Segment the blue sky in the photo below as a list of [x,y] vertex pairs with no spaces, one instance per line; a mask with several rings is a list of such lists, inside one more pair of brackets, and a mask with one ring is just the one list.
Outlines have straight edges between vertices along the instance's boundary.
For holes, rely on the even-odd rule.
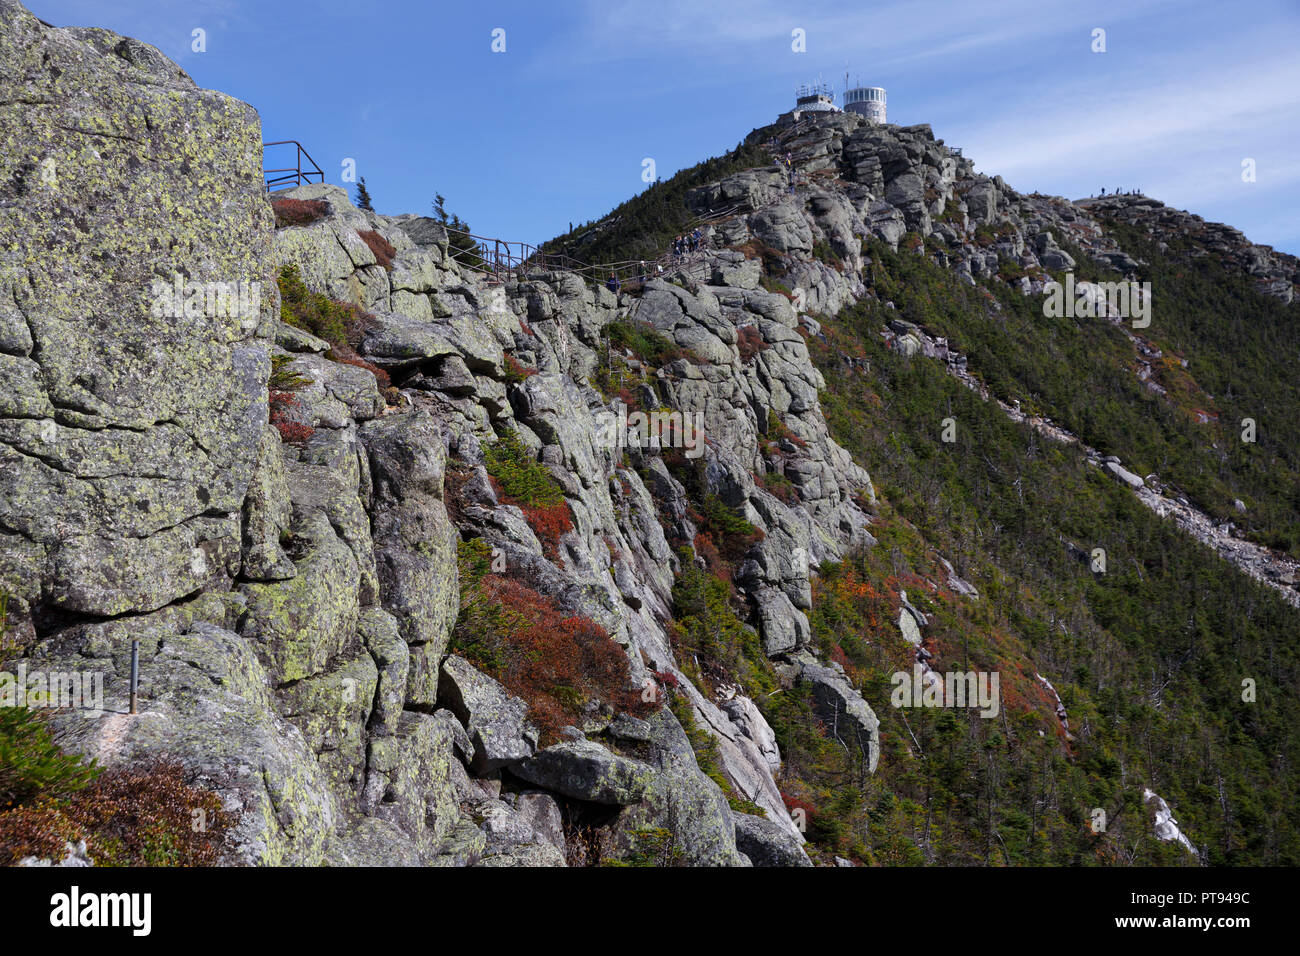
[[[891,123],[930,123],[937,135],[1016,188],[1080,198],[1104,188],[1139,187],[1159,200],[1241,228],[1251,239],[1300,255],[1300,3],[1295,0],[1254,0],[1247,4],[1153,0],[1101,3],[1072,0],[837,2],[774,0],[551,0],[547,2],[340,2],[323,0],[25,0],[36,15],[56,25],[102,26],[152,43],[181,64],[203,86],[222,90],[254,104],[262,116],[265,140],[300,139],[336,183],[345,158],[354,158],[381,213],[427,212],[435,190],[481,234],[535,243],[603,213],[642,187],[642,161],[652,157],[660,177],[724,151],[792,105],[794,85],[822,77],[840,91],[845,67],[867,84],[887,87]],[[207,52],[190,50],[194,28],[206,30]],[[1256,182],[1242,182],[1242,161],[1255,160]],[[1106,52],[1092,52],[1094,29],[1105,29]],[[794,29],[805,31],[806,53],[791,50]],[[491,51],[496,28],[505,30],[505,53]]]

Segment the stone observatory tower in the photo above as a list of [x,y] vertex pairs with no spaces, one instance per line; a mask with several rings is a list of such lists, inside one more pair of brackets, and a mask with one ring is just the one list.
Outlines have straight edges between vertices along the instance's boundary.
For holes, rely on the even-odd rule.
[[844,110],[860,114],[874,124],[886,124],[886,92],[884,88],[878,87],[866,87],[858,86],[846,91],[844,101]]

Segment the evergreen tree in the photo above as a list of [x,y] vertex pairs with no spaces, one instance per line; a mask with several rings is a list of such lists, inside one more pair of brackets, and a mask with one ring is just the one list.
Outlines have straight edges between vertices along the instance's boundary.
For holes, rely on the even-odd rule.
[[374,211],[370,195],[367,189],[364,176],[359,178],[357,185],[357,191],[356,204],[359,209],[372,212]]

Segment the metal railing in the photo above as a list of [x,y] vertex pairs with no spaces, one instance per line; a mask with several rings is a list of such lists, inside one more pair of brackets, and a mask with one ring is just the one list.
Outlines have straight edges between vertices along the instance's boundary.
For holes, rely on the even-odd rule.
[[[264,175],[266,179],[266,186],[269,191],[294,185],[300,185],[313,182],[324,183],[324,173],[298,141],[287,140],[263,143],[265,164],[265,151],[268,147],[291,145],[296,149],[295,167],[270,168],[264,167]],[[304,159],[310,164],[310,168],[304,168]]]
[[[695,263],[702,259],[701,251],[679,255],[667,253],[657,258],[592,264],[583,262],[561,253],[546,253],[531,244],[475,235],[443,225],[449,237],[459,237],[459,243],[451,242],[448,255],[459,265],[484,274],[496,281],[520,280],[533,276],[560,271],[575,273],[588,280],[605,283],[612,273],[621,283],[656,277],[662,265],[664,278],[679,273],[693,275],[696,271]],[[698,224],[706,224],[715,220],[700,218]]]

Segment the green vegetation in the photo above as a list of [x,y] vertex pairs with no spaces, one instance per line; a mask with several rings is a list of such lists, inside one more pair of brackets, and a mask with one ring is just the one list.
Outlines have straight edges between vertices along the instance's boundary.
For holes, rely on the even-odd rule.
[[311,333],[336,348],[355,348],[359,343],[361,333],[365,330],[367,322],[366,314],[357,306],[333,300],[322,294],[313,292],[307,288],[296,265],[286,265],[281,270],[278,281],[281,297],[281,319],[284,323]]
[[[1151,512],[1069,446],[1055,445],[983,401],[932,360],[904,358],[884,346],[878,332],[892,316],[917,322],[970,356],[970,368],[998,393],[1063,424],[1092,444],[1218,505],[1243,496],[1256,520],[1271,513],[1285,530],[1298,499],[1282,494],[1272,513],[1256,502],[1296,480],[1287,449],[1269,445],[1224,451],[1232,434],[1197,424],[1184,406],[1209,391],[1217,409],[1247,393],[1223,368],[1254,380],[1259,357],[1290,346],[1291,312],[1203,263],[1179,266],[1145,245],[1158,305],[1144,341],[1187,359],[1160,366],[1168,397],[1155,396],[1136,380],[1132,340],[1102,319],[1044,319],[1039,298],[1023,298],[998,279],[972,289],[923,255],[895,254],[872,242],[873,280],[878,296],[823,321],[827,341],[808,341],[828,385],[820,397],[834,436],[873,473],[880,495],[873,549],[819,569],[810,620],[819,656],[838,663],[880,717],[881,763],[872,776],[855,741],[829,732],[804,686],[784,689],[740,616],[728,581],[744,550],[743,517],[709,494],[698,464],[666,452],[663,459],[687,491],[707,572],[685,559],[674,593],[674,650],[687,676],[706,692],[734,683],[755,700],[778,736],[785,762],[779,782],[788,808],[805,818],[811,856],[893,865],[1190,865],[1194,856],[1154,837],[1141,795],[1148,786],[1164,797],[1209,863],[1294,865],[1300,858],[1300,828],[1292,809],[1300,784],[1295,687],[1300,685],[1299,612]],[[924,634],[934,670],[997,672],[1001,712],[990,720],[971,710],[890,707],[893,673],[910,672],[915,654],[897,627],[901,591],[930,618]],[[1267,421],[1291,434],[1274,396],[1288,394],[1282,369],[1250,401],[1274,397]],[[942,555],[981,590],[977,602],[948,591]],[[1066,543],[1107,551],[1108,572],[1096,575],[1072,556]],[[1244,338],[1204,331],[1217,309],[1253,317],[1232,323]],[[1051,681],[1069,715],[1063,724],[1041,675]],[[791,438],[778,416],[771,416],[768,441]],[[956,444],[941,441],[942,418],[959,423]],[[1114,278],[1079,257],[1081,277]],[[1257,703],[1241,700],[1244,679],[1256,682]],[[1106,813],[1107,829],[1093,832],[1094,810]],[[724,555],[712,538],[737,538]]]
[[[1300,780],[1295,736],[1300,665],[1293,639],[1300,613],[1146,509],[1126,490],[1085,463],[1077,449],[1050,444],[965,388],[934,361],[904,358],[884,348],[877,332],[894,312],[868,299],[826,325],[829,344],[809,343],[828,384],[822,402],[836,438],[871,469],[883,499],[876,548],[837,567],[824,567],[814,593],[813,630],[824,654],[841,661],[882,720],[881,770],[851,798],[832,750],[805,731],[797,700],[781,703],[768,714],[791,761],[789,787],[815,806],[825,834],[813,841],[876,862],[1054,864],[1191,862],[1189,853],[1153,839],[1139,798],[1143,785],[1158,791],[1211,862],[1293,865],[1300,859],[1300,832],[1291,811]],[[1016,294],[998,294],[1002,312],[932,262],[874,249],[879,297],[972,356],[970,365],[1000,393],[1023,398],[1129,461],[1155,455],[1163,476],[1191,466],[1192,452],[1180,442],[1175,416],[1126,380],[1118,359],[1131,345],[1111,325],[1046,319]],[[889,708],[888,674],[911,666],[895,625],[899,587],[932,618],[926,632],[935,670],[996,670],[1001,674],[1002,713],[993,721],[966,711]],[[978,603],[935,591],[929,582],[944,580],[933,549],[955,561],[982,592]],[[1096,575],[1069,555],[1065,541],[1107,550],[1108,572]],[[1054,702],[1034,675],[1049,677],[1068,710],[1071,739],[1053,715]],[[951,415],[959,424],[956,444],[942,443],[940,420]],[[1096,835],[1088,824],[1092,807],[1106,810],[1109,829]],[[1258,683],[1258,704],[1241,700],[1243,679]],[[1141,415],[1164,416],[1174,433],[1151,427]],[[849,372],[837,354],[867,359]]]
[[431,206],[434,216],[447,231],[450,255],[465,267],[476,268],[483,264],[477,241],[468,234],[473,232],[471,226],[454,213],[449,214],[446,208],[446,198],[440,194],[436,194]]
[[[1045,318],[1040,296],[1025,297],[997,280],[976,288],[965,285],[925,257],[893,253],[879,241],[869,243],[876,291],[881,300],[894,300],[900,315],[949,340],[950,345],[968,356],[970,367],[999,398],[1020,400],[1025,411],[1046,415],[1104,454],[1116,454],[1139,476],[1155,472],[1213,515],[1245,527],[1258,540],[1300,555],[1300,403],[1288,400],[1293,391],[1294,364],[1277,358],[1300,355],[1300,305],[1286,306],[1257,292],[1246,278],[1229,274],[1210,257],[1180,259],[1178,242],[1165,254],[1142,236],[1117,226],[1113,229],[1125,249],[1149,262],[1141,278],[1152,282],[1153,312],[1149,329],[1136,330],[1152,347],[1189,357],[1187,370],[1176,360],[1155,363],[1156,377],[1170,395],[1155,395],[1135,376],[1136,348],[1122,330],[1100,318]],[[1077,279],[1119,280],[1062,242],[1078,258]],[[1258,442],[1250,445],[1239,440],[1244,417],[1258,422]],[[1219,421],[1199,422],[1193,410],[1219,411]],[[1232,508],[1237,497],[1248,503],[1245,517]]]
[[726,582],[694,565],[687,551],[679,553],[683,567],[673,588],[674,618],[671,634],[676,657],[683,672],[706,693],[711,692],[710,684],[737,683],[750,689],[771,688],[773,680],[757,634],[742,623],[729,603],[732,591]]
[[486,469],[506,495],[521,505],[549,507],[565,503],[563,492],[549,471],[540,463],[512,430],[504,430],[495,443],[485,447]]
[[268,384],[268,390],[288,392],[294,391],[310,384],[310,379],[303,377],[288,367],[294,360],[295,356],[287,354],[272,354],[271,359],[272,369]]
[[59,799],[83,788],[98,774],[98,769],[64,753],[59,747],[52,734],[45,714],[22,707],[0,705],[0,812],[42,798]]
[[657,368],[675,360],[686,356],[686,352],[666,337],[649,325],[633,323],[625,320],[617,320],[606,325],[602,331],[602,336],[607,338],[612,347],[629,351],[640,360]]
[[543,244],[542,251],[551,254],[564,254],[583,262],[602,263],[656,258],[668,249],[674,237],[690,230],[695,221],[685,202],[686,193],[691,188],[718,180],[739,171],[772,164],[766,149],[759,146],[743,144],[723,156],[710,159],[677,173],[669,179],[651,184],[645,191],[621,204],[597,223],[589,222]]

